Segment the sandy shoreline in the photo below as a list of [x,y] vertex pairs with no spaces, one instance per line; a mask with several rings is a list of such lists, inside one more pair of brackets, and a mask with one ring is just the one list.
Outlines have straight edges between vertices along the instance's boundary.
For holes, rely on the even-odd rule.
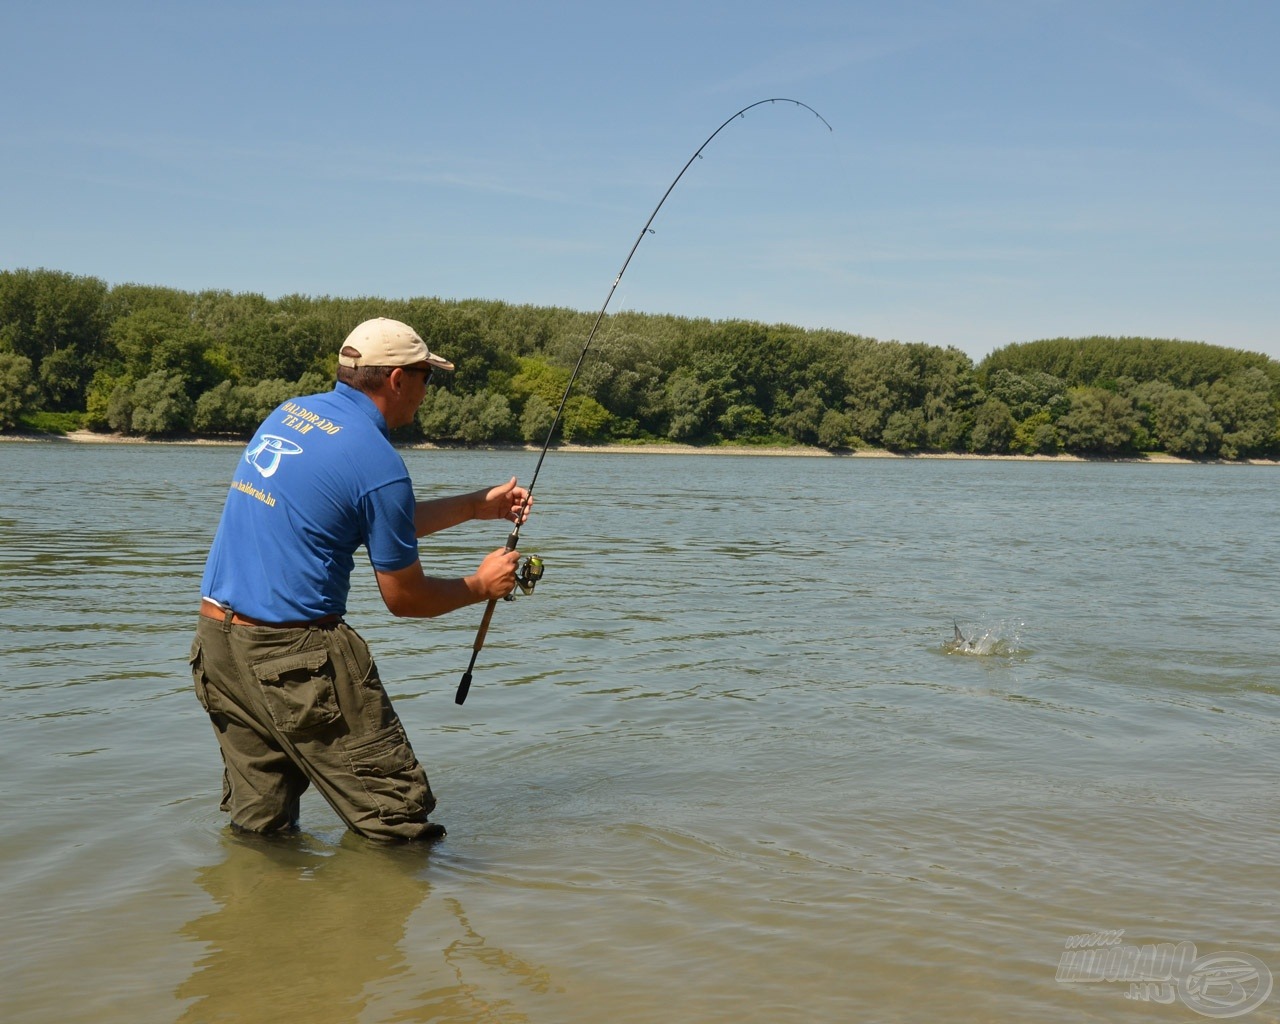
[[[641,444],[561,445],[552,447],[555,452],[605,454],[685,455],[847,458],[868,458],[1051,462],[1080,462],[1099,461],[1146,464],[1217,465],[1251,465],[1280,466],[1280,461],[1259,459],[1233,461],[1221,460],[1189,460],[1161,453],[1150,453],[1139,456],[1102,458],[1090,458],[1074,455],[1002,455],[926,452],[904,454],[878,449],[833,452],[814,447],[799,445],[783,447],[728,446],[702,447],[687,444]],[[244,446],[245,439],[188,438],[163,440],[78,430],[63,435],[24,433],[0,434],[0,441],[100,444],[136,444],[166,446]],[[527,452],[539,452],[540,445],[480,445],[475,450]],[[411,450],[459,450],[467,447],[418,442],[397,446]]]

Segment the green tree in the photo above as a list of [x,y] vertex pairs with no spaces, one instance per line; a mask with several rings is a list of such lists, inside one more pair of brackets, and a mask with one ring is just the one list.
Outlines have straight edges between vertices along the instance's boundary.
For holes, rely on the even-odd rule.
[[1270,380],[1261,367],[1251,367],[1232,374],[1200,389],[1213,416],[1222,428],[1221,450],[1224,457],[1232,459],[1249,457],[1275,450],[1277,441],[1277,409]]
[[1221,442],[1222,431],[1207,403],[1191,390],[1169,388],[1157,401],[1153,417],[1155,438],[1162,450],[1174,455],[1194,457],[1216,452]]
[[986,393],[988,397],[997,399],[1005,403],[1015,420],[1023,421],[1039,412],[1044,411],[1055,417],[1067,408],[1066,384],[1062,379],[1042,371],[1032,370],[1023,375],[1008,369],[996,369],[987,375]]
[[[1136,338],[1048,339],[994,351],[977,369],[959,350],[743,321],[714,321],[628,312],[607,317],[578,376],[563,436],[594,439],[666,436],[687,441],[783,437],[833,448],[872,442],[897,449],[1055,451],[1060,447],[1105,453],[1165,446],[1184,452],[1239,458],[1280,452],[1280,363],[1258,354],[1191,342]],[[419,419],[436,438],[519,436],[541,441],[594,319],[591,313],[478,300],[282,297],[209,291],[193,294],[169,288],[129,284],[108,288],[101,281],[50,271],[0,271],[0,351],[27,357],[40,391],[27,407],[71,412],[83,406],[85,425],[133,430],[134,389],[152,374],[185,379],[196,430],[241,433],[282,398],[330,387],[340,341],[359,321],[381,315],[405,320],[460,368],[445,390],[432,394]],[[1007,420],[995,402],[1003,403],[1016,424],[1011,437]],[[307,374],[320,374],[320,385],[302,384]]]
[[926,398],[922,408],[925,423],[924,430],[925,443],[932,449],[943,451],[960,451],[964,449],[966,439],[973,425],[973,413],[967,400],[954,406],[943,396],[931,395]]
[[[706,364],[713,372],[703,380],[723,380],[717,390],[724,398],[716,412],[717,417],[723,417],[730,407],[754,408],[762,414],[766,422],[773,412],[777,394],[783,389],[790,359],[783,333],[762,324],[746,321],[729,321],[720,325],[708,338],[702,354],[713,356]],[[732,416],[754,431],[763,432],[760,420],[753,414]]]
[[516,434],[517,423],[506,396],[484,390],[462,399],[456,435],[463,441],[469,443],[497,443],[513,439]]
[[709,432],[709,415],[712,403],[706,392],[706,386],[691,373],[681,370],[669,377],[666,390],[666,404],[669,410],[667,436],[673,440],[687,442],[701,438]]
[[132,432],[149,436],[162,436],[187,431],[190,425],[194,404],[186,392],[186,383],[181,374],[158,370],[137,382],[133,389],[130,425]]
[[925,439],[925,422],[923,413],[918,407],[893,412],[889,416],[882,433],[881,440],[884,446],[891,451],[899,452],[917,450],[923,446]]
[[122,376],[100,368],[94,375],[86,391],[86,413],[83,422],[87,429],[95,431],[104,431],[110,429],[109,418],[110,400],[117,386],[121,381]]
[[206,358],[211,343],[202,328],[192,322],[186,313],[163,306],[144,306],[128,313],[113,322],[109,334],[109,340],[118,356],[122,371],[139,381],[155,371],[183,377],[192,397],[215,385],[217,376]]
[[[668,406],[673,426],[677,420],[689,420],[690,426],[685,431],[685,440],[711,434],[717,427],[721,417],[730,406],[754,404],[749,394],[744,392],[737,382],[739,371],[730,352],[714,348],[700,347],[693,351],[687,364],[681,371],[694,382],[693,388],[681,383],[677,389],[670,386],[677,379],[674,374],[668,381]],[[679,397],[686,397],[690,402],[682,411],[675,401]]]
[[1115,454],[1133,449],[1135,433],[1139,425],[1138,417],[1130,399],[1108,390],[1092,387],[1077,387],[1069,392],[1069,408],[1058,421],[1057,425],[1062,435],[1064,449],[1074,452],[1101,454]]
[[1280,363],[1264,355],[1196,342],[1172,341],[1144,338],[1116,338],[1095,337],[1080,339],[1053,339],[1010,346],[988,355],[980,368],[989,378],[1000,367],[1024,374],[1033,371],[1047,372],[1059,377],[1071,386],[1091,386],[1123,391],[1118,385],[1127,377],[1139,383],[1158,380],[1180,389],[1195,390],[1249,369],[1259,369],[1270,382],[1273,394],[1280,393]]
[[1050,455],[1055,454],[1060,450],[1061,438],[1048,410],[1042,410],[1033,414],[1017,425],[1012,445],[1013,449],[1024,454],[1039,454]]
[[110,429],[119,433],[130,433],[133,429],[132,423],[134,407],[134,379],[130,376],[124,375],[113,379],[111,390],[106,404],[105,415],[106,424]]
[[989,398],[976,410],[973,427],[970,432],[970,445],[973,452],[1002,454],[1009,451],[1014,441],[1017,425],[1008,406],[998,398]]
[[255,419],[254,406],[249,388],[225,380],[203,394],[196,400],[192,422],[193,431],[202,434],[223,434],[246,435],[252,432],[259,421]]
[[717,429],[724,437],[739,440],[750,440],[763,438],[767,435],[769,423],[764,413],[754,405],[743,403],[738,403],[729,406],[720,416],[717,421]]
[[801,388],[784,404],[785,411],[778,412],[775,417],[775,428],[784,435],[802,444],[816,444],[823,419],[828,410],[818,388]]
[[859,435],[874,443],[878,441],[891,449],[907,450],[927,446],[950,449],[959,448],[970,425],[971,408],[979,393],[971,361],[960,351],[921,344],[859,342],[851,347],[845,371],[845,404]]
[[525,403],[519,422],[519,431],[521,439],[530,444],[544,444],[552,428],[555,412],[551,405],[538,395],[532,395]]
[[417,413],[417,421],[424,437],[431,441],[444,441],[453,440],[458,437],[461,423],[463,399],[445,388],[430,388],[427,392],[423,402]]
[[278,378],[270,378],[259,381],[246,389],[250,402],[250,414],[255,426],[263,420],[283,402],[299,396],[301,392],[297,383]]
[[1147,380],[1139,381],[1132,378],[1122,378],[1118,383],[1118,392],[1128,397],[1132,402],[1139,419],[1139,427],[1135,432],[1135,445],[1142,450],[1159,450],[1162,446],[1158,436],[1156,420],[1157,410],[1164,398],[1177,389],[1172,384],[1162,380]]
[[602,440],[607,435],[612,417],[609,412],[594,399],[583,395],[571,395],[565,405],[562,423],[562,433],[565,441],[573,443],[589,442]]
[[966,437],[973,423],[973,410],[980,397],[972,362],[966,354],[952,347],[943,349],[935,346],[922,345],[913,347],[914,358],[919,369],[918,407],[923,411],[925,420],[925,440],[929,447],[945,451],[958,451],[963,449]]
[[299,296],[289,296],[281,300],[264,315],[240,322],[234,332],[229,334],[226,350],[237,380],[249,384],[271,379],[295,380],[305,373],[319,371],[331,354],[335,359],[343,334],[338,334],[334,323],[323,312],[312,309]]
[[[269,331],[268,323],[275,307],[262,295],[255,293],[235,294],[223,291],[205,291],[192,298],[188,315],[192,322],[199,326],[209,346],[205,356],[215,378],[254,384],[258,380],[277,375],[273,368],[270,356],[265,354],[265,338]],[[331,350],[336,353],[338,344],[335,340]]]
[[[59,402],[69,407],[77,403],[92,373],[101,365],[107,317],[107,288],[102,280],[55,271],[24,269],[0,272],[0,349],[28,357],[39,380],[44,359],[60,352],[69,352],[70,357],[53,377],[59,381]],[[69,393],[62,388],[69,368],[76,369]]]
[[415,326],[432,352],[437,352],[457,365],[453,387],[460,393],[474,393],[490,388],[501,390],[509,379],[520,371],[516,353],[507,349],[501,336],[488,330],[484,313],[498,312],[494,305],[468,304],[443,304],[439,302],[425,306],[416,303],[399,318]]
[[853,421],[856,432],[872,444],[883,443],[883,434],[891,416],[914,406],[918,402],[917,388],[918,376],[908,347],[896,342],[861,346],[852,353],[845,370],[845,407]]
[[38,391],[32,370],[32,362],[28,357],[11,352],[0,351],[0,430],[10,430],[18,424],[20,416],[30,408],[37,398]]
[[80,408],[84,402],[90,370],[82,356],[73,348],[62,348],[49,353],[44,358],[39,369],[40,390],[44,399],[43,405],[47,410],[65,411]]
[[518,371],[511,379],[507,387],[508,391],[521,405],[535,395],[554,409],[558,407],[569,381],[570,372],[552,365],[541,357],[523,357],[518,360]]
[[860,441],[855,432],[853,419],[848,413],[829,409],[824,414],[818,429],[816,441],[819,446],[829,450],[859,447]]
[[612,319],[608,326],[617,330],[603,331],[584,361],[574,391],[594,398],[618,420],[633,420],[650,424],[662,414],[664,374],[660,364],[661,356],[658,340],[646,333],[643,321],[632,326],[633,316],[629,314],[625,326]]

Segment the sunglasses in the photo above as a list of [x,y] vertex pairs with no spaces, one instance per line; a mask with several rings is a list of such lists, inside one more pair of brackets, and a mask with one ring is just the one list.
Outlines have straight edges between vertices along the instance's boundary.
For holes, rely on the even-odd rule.
[[401,369],[407,372],[421,373],[423,379],[424,386],[431,381],[434,371],[434,367],[405,366]]

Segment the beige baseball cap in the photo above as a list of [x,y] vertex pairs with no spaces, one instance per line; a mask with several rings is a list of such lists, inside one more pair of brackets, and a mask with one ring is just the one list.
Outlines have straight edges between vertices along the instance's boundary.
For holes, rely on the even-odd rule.
[[425,364],[437,369],[454,371],[454,364],[430,352],[422,338],[407,323],[381,317],[361,322],[345,339],[339,355],[339,365],[351,367],[376,366],[402,367]]

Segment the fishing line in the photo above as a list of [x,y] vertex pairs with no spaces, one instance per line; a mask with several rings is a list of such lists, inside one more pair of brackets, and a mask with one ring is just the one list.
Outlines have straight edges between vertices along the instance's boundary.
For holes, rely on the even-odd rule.
[[[613,282],[597,315],[571,374],[549,429],[527,489],[530,498],[577,377],[616,290],[641,243],[652,230],[652,224],[667,199],[693,163],[700,158],[704,149],[729,125],[756,107],[766,104],[788,103],[809,111],[831,131],[832,127],[816,110],[804,102],[784,97],[775,97],[754,102],[744,107],[727,119],[703,141],[672,181],[645,222]],[[466,699],[472,680],[472,671],[482,648],[498,599],[490,599],[477,632],[468,666],[462,677],[455,696],[455,704],[462,705]],[[516,582],[525,594],[531,593],[542,574],[542,560],[530,555],[523,563]],[[515,550],[519,540],[520,525],[518,521],[506,540],[505,548],[507,552]]]

